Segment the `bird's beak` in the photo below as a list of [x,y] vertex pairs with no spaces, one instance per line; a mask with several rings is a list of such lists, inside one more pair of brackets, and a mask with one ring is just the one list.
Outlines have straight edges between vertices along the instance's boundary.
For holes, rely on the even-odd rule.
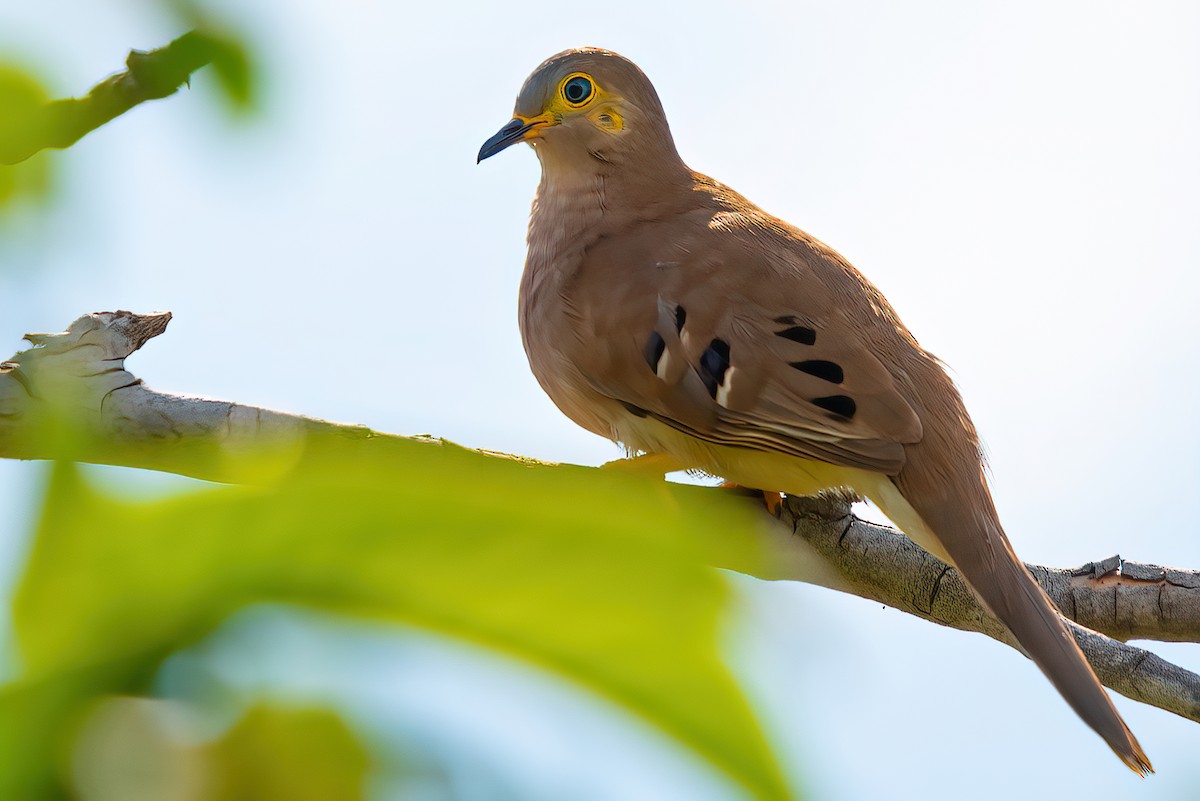
[[484,142],[478,154],[477,163],[482,161],[498,153],[514,144],[534,138],[538,135],[537,130],[552,123],[549,115],[545,114],[529,119],[517,116],[505,125],[495,134]]

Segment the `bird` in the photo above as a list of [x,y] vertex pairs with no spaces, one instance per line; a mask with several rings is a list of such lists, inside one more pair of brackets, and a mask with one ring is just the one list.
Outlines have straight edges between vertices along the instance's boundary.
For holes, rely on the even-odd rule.
[[1016,556],[991,497],[979,435],[943,362],[921,347],[881,292],[840,254],[811,235],[764,211],[727,186],[686,166],[677,150],[659,96],[647,76],[633,62],[609,50],[589,47],[558,52],[533,70],[518,92],[512,119],[483,143],[477,164],[522,141],[532,146],[542,171],[530,216],[519,296],[519,328],[532,373],[557,407],[576,424],[621,445],[652,472],[694,470],[768,493],[807,495],[842,488],[869,499],[912,540],[959,572],[986,608],[1002,622],[1069,704],[1131,770],[1145,777],[1152,765],[1115,707],[1053,604]]

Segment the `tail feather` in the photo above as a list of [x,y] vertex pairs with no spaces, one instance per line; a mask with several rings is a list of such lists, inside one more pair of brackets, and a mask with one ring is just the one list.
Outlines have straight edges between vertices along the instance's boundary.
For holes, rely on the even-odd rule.
[[985,506],[948,502],[913,504],[889,481],[871,496],[880,508],[916,542],[956,567],[986,607],[1010,630],[1026,654],[1033,660],[1082,719],[1097,732],[1130,769],[1143,776],[1153,772],[1152,765],[1113,704],[1055,607],[1016,555],[992,511],[990,500]]

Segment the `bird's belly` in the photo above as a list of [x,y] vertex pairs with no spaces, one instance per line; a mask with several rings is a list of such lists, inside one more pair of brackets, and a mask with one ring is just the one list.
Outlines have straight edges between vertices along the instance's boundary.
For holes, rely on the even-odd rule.
[[843,487],[851,488],[864,495],[875,494],[880,475],[861,470],[775,452],[717,444],[686,434],[650,418],[641,418],[627,413],[615,426],[621,441],[632,450],[671,455],[686,469],[697,469],[743,486],[795,495],[812,495],[824,490]]
[[796,496],[811,496],[830,489],[850,489],[860,497],[870,499],[910,538],[927,551],[948,564],[954,563],[941,543],[888,477],[882,474],[774,452],[716,444],[693,437],[652,419],[627,415],[615,427],[624,443],[633,450],[669,455],[680,463],[680,469],[698,469],[741,486]]
[[624,411],[620,404],[597,392],[578,369],[570,355],[549,341],[526,338],[526,343],[531,371],[546,394],[560,411],[576,424],[593,433],[611,440],[623,442],[618,434],[618,420]]

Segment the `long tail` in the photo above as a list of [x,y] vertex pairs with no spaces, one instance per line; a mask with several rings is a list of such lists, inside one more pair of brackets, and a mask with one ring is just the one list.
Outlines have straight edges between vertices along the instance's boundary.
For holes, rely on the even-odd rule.
[[988,609],[1007,626],[1028,656],[1033,660],[1082,719],[1097,732],[1127,766],[1142,777],[1154,771],[1148,758],[1112,703],[1055,607],[1016,555],[1000,525],[989,498],[947,498],[945,494],[923,502],[906,498],[889,479],[883,479],[869,496],[912,540],[957,568]]

